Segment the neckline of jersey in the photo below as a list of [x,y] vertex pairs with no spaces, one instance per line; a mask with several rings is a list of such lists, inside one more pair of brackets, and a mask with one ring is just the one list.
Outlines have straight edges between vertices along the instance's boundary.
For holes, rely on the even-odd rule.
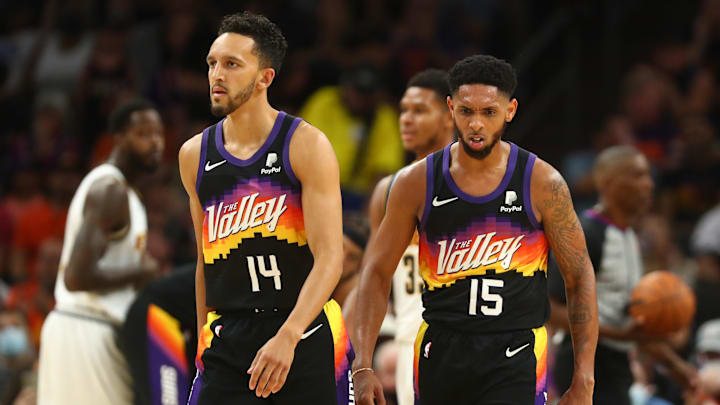
[[241,159],[231,154],[224,146],[223,128],[223,124],[226,118],[223,118],[217,125],[215,131],[215,140],[216,148],[223,158],[224,158],[231,163],[238,166],[248,166],[256,162],[269,148],[273,143],[279,131],[282,122],[286,114],[284,111],[279,111],[273,126],[269,135],[263,144],[252,156],[247,159]]
[[513,142],[508,142],[510,146],[510,151],[504,176],[497,188],[490,193],[482,196],[476,196],[468,194],[461,190],[459,186],[455,182],[450,171],[450,149],[453,144],[447,145],[444,150],[443,157],[442,168],[445,179],[453,193],[460,198],[471,203],[486,203],[495,199],[506,189],[511,179],[516,166],[518,150],[517,146]]

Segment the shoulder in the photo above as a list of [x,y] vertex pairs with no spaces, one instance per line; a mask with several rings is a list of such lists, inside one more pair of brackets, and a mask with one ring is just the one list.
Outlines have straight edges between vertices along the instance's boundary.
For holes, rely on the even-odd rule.
[[127,195],[128,187],[125,182],[111,175],[105,175],[92,182],[89,187],[85,205],[85,210],[89,210],[106,212],[111,212],[128,204],[128,199]]
[[317,128],[303,120],[298,125],[289,143],[289,152],[290,162],[296,175],[301,182],[309,176],[317,176],[330,177],[334,172],[336,177],[339,170],[336,157],[330,142],[323,132]]
[[537,197],[544,199],[548,197],[558,198],[566,194],[569,196],[569,189],[563,177],[558,170],[548,163],[538,157],[535,162],[532,172],[531,179],[531,193],[534,199]]
[[389,194],[401,196],[404,199],[408,199],[412,201],[424,201],[425,197],[427,164],[427,159],[423,159],[405,167],[398,171]]
[[198,133],[183,143],[179,151],[179,155],[178,155],[181,165],[183,164],[183,161],[190,160],[194,158],[199,161],[199,154],[201,150],[203,133]]

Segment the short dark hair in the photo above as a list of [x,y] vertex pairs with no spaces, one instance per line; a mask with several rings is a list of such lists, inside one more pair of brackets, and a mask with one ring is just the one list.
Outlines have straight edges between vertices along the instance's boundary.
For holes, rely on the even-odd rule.
[[408,82],[407,87],[418,87],[434,91],[440,99],[444,100],[450,93],[448,82],[448,73],[439,69],[427,69],[412,76]]
[[460,86],[467,84],[483,84],[497,87],[498,89],[509,96],[513,94],[517,85],[517,79],[516,74],[511,64],[504,60],[488,55],[474,55],[465,58],[457,62],[450,70],[448,74],[448,78],[451,94],[455,94],[458,90]]
[[258,56],[262,67],[272,67],[278,74],[287,50],[287,42],[278,26],[264,16],[246,11],[242,13],[236,13],[224,16],[220,24],[218,35],[219,36],[225,33],[234,33],[249,37],[253,39],[255,43],[253,50]]
[[116,107],[111,113],[108,122],[108,128],[110,132],[114,134],[123,132],[128,128],[132,114],[137,111],[152,110],[157,110],[154,104],[148,100],[140,98],[136,98],[125,102]]

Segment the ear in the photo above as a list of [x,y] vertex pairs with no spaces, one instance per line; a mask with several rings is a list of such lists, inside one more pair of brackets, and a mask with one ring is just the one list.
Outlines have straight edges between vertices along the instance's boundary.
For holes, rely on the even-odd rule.
[[450,94],[446,99],[449,110],[451,114],[451,118],[454,119],[454,107],[452,97]]
[[266,89],[270,86],[274,79],[276,71],[272,68],[265,68],[260,70],[259,70],[257,79],[256,83],[256,87],[261,90]]
[[518,102],[516,98],[512,98],[508,103],[508,104],[505,116],[505,121],[508,123],[512,121],[517,111],[518,106]]

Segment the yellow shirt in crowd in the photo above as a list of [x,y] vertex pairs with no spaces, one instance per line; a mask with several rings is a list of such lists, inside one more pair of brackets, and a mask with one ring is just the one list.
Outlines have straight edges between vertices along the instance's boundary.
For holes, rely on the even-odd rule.
[[[365,153],[359,154],[363,129],[363,124],[359,119],[352,117],[341,101],[339,87],[323,87],[312,94],[301,110],[300,117],[324,132],[331,142],[339,162],[341,185],[344,189],[368,195],[379,177],[395,172],[404,165],[404,154],[399,136],[398,115],[395,109],[386,103],[381,103],[378,107],[368,133]],[[356,158],[363,159],[356,163]]]

